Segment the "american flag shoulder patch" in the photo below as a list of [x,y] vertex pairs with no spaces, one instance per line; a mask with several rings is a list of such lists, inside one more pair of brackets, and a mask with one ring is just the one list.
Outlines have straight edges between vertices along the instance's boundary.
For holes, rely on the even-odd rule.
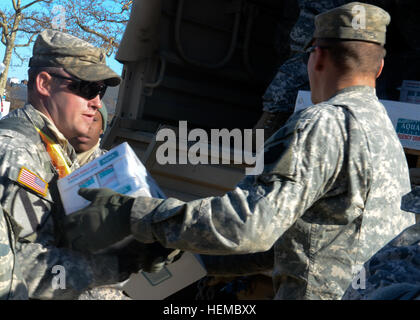
[[23,166],[20,170],[17,181],[27,187],[43,196],[46,196],[47,194],[48,187],[48,183],[40,177],[24,167]]

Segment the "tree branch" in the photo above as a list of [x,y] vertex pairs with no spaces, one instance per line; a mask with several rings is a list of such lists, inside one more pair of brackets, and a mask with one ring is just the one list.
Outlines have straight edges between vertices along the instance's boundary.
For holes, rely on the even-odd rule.
[[131,0],[129,1],[124,4],[124,2],[121,2],[121,3],[123,6],[120,13],[121,14],[125,11],[129,11],[130,9],[131,4],[132,6],[133,1]]
[[18,12],[19,9],[18,5],[17,5],[15,0],[12,0],[13,7],[16,13],[17,12]]
[[1,9],[0,11],[0,16],[5,24],[6,20],[7,22],[7,19],[5,14]]
[[32,43],[33,39],[38,33],[37,31],[37,33],[33,33],[28,40],[29,41],[25,44],[15,44],[16,49],[17,48],[22,47],[27,47]]
[[21,6],[21,11],[24,10],[29,7],[39,2],[51,3],[51,0],[35,0],[30,3],[22,7]]
[[33,30],[29,30],[24,28],[19,28],[15,31],[20,32],[22,32],[30,34],[34,34],[34,33],[36,34],[40,32],[40,29]]
[[[7,19],[6,14],[2,11],[0,9],[0,17],[2,18],[2,22],[0,22],[0,26],[3,30],[3,33],[6,37],[9,31],[8,30]],[[12,18],[14,16],[13,14]]]
[[25,60],[25,58],[24,58],[18,54],[17,50],[15,49],[16,47],[14,49],[14,54],[18,57],[21,62],[21,66]]
[[0,22],[0,25],[2,29],[2,43],[6,45],[6,41],[8,36],[9,31],[8,26],[6,23]]
[[48,27],[48,26],[50,22],[46,20],[39,19],[34,16],[26,17],[26,16],[22,19],[25,21],[32,21],[41,26],[44,28]]
[[6,47],[7,45],[7,40],[3,32],[2,35],[1,41]]
[[0,26],[3,30],[7,30],[7,25],[5,23],[1,22],[0,21]]
[[105,42],[108,43],[113,46],[118,46],[118,43],[115,42],[113,38],[110,38],[80,23],[79,19],[75,19],[76,24],[84,31],[95,35],[100,38]]

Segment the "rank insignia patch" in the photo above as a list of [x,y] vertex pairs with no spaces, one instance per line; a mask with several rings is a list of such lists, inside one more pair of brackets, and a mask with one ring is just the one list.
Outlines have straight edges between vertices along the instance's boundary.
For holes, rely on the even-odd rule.
[[19,173],[17,181],[22,184],[34,191],[44,196],[46,196],[48,188],[48,183],[44,180],[24,167],[22,167]]

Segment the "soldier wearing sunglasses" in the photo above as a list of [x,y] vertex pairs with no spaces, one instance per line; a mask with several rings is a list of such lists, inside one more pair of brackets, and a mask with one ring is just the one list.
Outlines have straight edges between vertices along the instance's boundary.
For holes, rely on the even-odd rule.
[[92,297],[123,299],[122,291],[107,291],[105,295],[98,294],[97,287],[117,283],[128,278],[131,273],[140,269],[140,259],[128,259],[127,252],[97,255],[83,254],[62,247],[63,243],[60,221],[64,215],[55,181],[79,167],[75,150],[69,142],[72,138],[88,135],[95,116],[102,107],[101,100],[108,86],[117,86],[122,79],[106,65],[103,51],[80,39],[58,31],[46,30],[40,33],[34,45],[33,54],[29,63],[28,100],[25,106],[12,112],[0,122],[0,197],[2,213],[0,219],[0,299],[77,299],[82,292]]

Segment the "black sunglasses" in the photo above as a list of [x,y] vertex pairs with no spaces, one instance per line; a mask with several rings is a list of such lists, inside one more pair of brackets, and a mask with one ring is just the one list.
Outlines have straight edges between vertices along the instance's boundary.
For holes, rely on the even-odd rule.
[[304,51],[303,54],[303,60],[305,64],[308,64],[309,58],[311,53],[314,52],[316,48],[327,49],[331,47],[323,46],[313,45],[315,46],[311,46]]
[[105,94],[107,87],[108,86],[104,84],[100,84],[96,82],[92,82],[81,80],[76,79],[63,76],[56,74],[48,73],[53,77],[66,80],[70,80],[72,82],[66,87],[75,94],[88,100],[95,98],[99,94],[101,100]]

